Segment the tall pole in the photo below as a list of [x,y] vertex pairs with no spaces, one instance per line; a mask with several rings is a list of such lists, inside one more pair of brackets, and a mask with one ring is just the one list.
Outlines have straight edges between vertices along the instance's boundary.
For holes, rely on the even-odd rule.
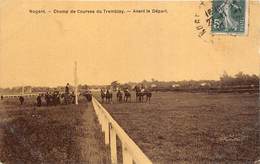
[[75,104],[78,105],[78,85],[77,72],[77,62],[75,61],[74,75],[74,79],[75,91]]
[[23,97],[24,93],[24,84],[22,87],[22,92],[21,94]]

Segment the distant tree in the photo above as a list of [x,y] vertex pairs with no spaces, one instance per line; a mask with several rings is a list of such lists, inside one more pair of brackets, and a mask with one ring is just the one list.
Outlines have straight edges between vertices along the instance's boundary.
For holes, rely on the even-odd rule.
[[235,84],[234,83],[234,78],[232,76],[228,75],[226,71],[225,70],[223,74],[220,78],[220,81],[222,86],[227,86]]
[[117,89],[120,85],[121,84],[117,81],[113,81],[112,83],[111,81],[111,86],[113,90],[117,90]]
[[225,71],[222,76],[220,78],[220,82],[222,86],[233,86],[250,85],[258,85],[259,83],[259,77],[253,74],[253,75],[246,74],[242,72],[238,72],[238,73],[233,76],[235,77],[233,77],[229,75],[228,75]]
[[85,84],[81,86],[81,89],[88,89],[90,87],[86,84]]
[[125,84],[121,84],[120,87],[120,89],[129,89],[130,90],[131,89],[131,85],[130,85],[126,83]]
[[250,78],[249,80],[251,85],[259,85],[259,77],[257,75],[253,74]]

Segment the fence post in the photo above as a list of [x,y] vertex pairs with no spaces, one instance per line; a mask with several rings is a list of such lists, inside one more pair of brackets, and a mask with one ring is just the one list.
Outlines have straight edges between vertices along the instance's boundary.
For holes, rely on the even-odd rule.
[[122,152],[123,156],[123,164],[133,164],[133,160],[130,154],[127,149],[127,148],[123,142],[122,147],[123,154]]
[[105,144],[108,145],[109,143],[109,122],[105,117],[104,124],[105,138]]
[[116,133],[114,128],[110,125],[110,145],[111,159],[111,163],[113,164],[117,164],[117,152],[116,137]]
[[117,135],[120,140],[122,144],[122,148],[123,164],[132,164],[138,162],[141,164],[152,164],[152,163],[149,159],[131,139],[125,132],[118,124],[110,115],[106,110],[105,107],[104,109],[94,97],[92,101],[96,113],[100,122],[102,128],[102,132],[106,133],[105,134],[105,144],[110,146],[111,154],[111,163],[113,164],[117,164],[117,146],[116,141]]
[[100,114],[101,118],[101,122],[102,132],[105,132],[105,117],[103,113]]

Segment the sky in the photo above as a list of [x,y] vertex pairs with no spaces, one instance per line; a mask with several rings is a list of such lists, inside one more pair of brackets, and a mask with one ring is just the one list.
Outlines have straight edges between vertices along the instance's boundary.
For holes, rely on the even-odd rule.
[[[199,14],[203,23],[206,18],[203,11],[210,6],[199,7],[199,1],[179,2],[82,2],[58,1],[34,1],[26,0],[13,1],[1,0],[0,6],[0,87],[8,87],[25,85],[42,86],[51,86],[64,85],[68,82],[73,83],[74,60],[78,62],[78,79],[80,84],[108,84],[115,80],[121,82],[149,80],[153,79],[165,81],[176,80],[217,80],[225,70],[229,74],[233,75],[241,71],[251,74],[259,74],[260,30],[260,3],[252,0],[249,7],[249,27],[247,36],[211,35],[209,27],[203,24],[207,30],[206,34],[200,39],[194,22],[195,14]],[[155,9],[166,9],[168,13],[154,14],[70,14],[32,14],[28,10],[44,9],[49,12],[58,9],[83,9],[102,9]]]

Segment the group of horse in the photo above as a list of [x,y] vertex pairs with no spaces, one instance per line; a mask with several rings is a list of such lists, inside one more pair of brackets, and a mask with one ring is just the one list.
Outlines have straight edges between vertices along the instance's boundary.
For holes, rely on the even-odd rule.
[[61,93],[58,91],[53,91],[55,92],[50,93],[52,92],[47,92],[43,95],[39,95],[37,98],[37,106],[41,106],[42,104],[42,97],[44,97],[45,101],[47,106],[51,106],[54,105],[54,106],[63,104],[68,105],[66,104],[71,104],[75,103],[75,94],[73,93]]
[[[74,104],[76,96],[75,96],[74,92],[65,93],[61,93],[58,91],[55,91],[51,92],[47,92],[44,94],[39,94],[36,99],[36,105],[40,107],[41,106],[44,104],[46,104],[46,106],[66,105],[70,104]],[[92,95],[90,91],[87,91],[83,93],[78,94],[82,96],[83,96],[90,102],[92,99]],[[21,96],[23,95],[19,96],[19,100],[21,105],[23,105],[25,100],[23,96]],[[44,102],[43,100],[44,98]]]
[[[45,99],[47,106],[50,105],[56,105],[63,104],[67,105],[70,104],[74,104],[75,102],[76,96],[74,92],[68,93],[60,93],[57,91],[55,92],[52,93],[54,94],[48,94],[48,91],[45,95]],[[87,91],[83,93],[78,94],[83,96],[89,101],[93,100],[92,99],[92,95],[90,91]]]
[[[150,102],[152,96],[152,92],[148,89],[141,88],[137,87],[134,88],[134,89],[136,97],[136,102]],[[117,102],[121,103],[124,102],[131,102],[131,96],[132,98],[131,92],[127,89],[122,89],[122,92],[119,88],[116,92],[116,93]],[[113,92],[108,89],[105,92],[102,88],[101,91],[101,96],[102,102],[111,103],[113,102]]]

